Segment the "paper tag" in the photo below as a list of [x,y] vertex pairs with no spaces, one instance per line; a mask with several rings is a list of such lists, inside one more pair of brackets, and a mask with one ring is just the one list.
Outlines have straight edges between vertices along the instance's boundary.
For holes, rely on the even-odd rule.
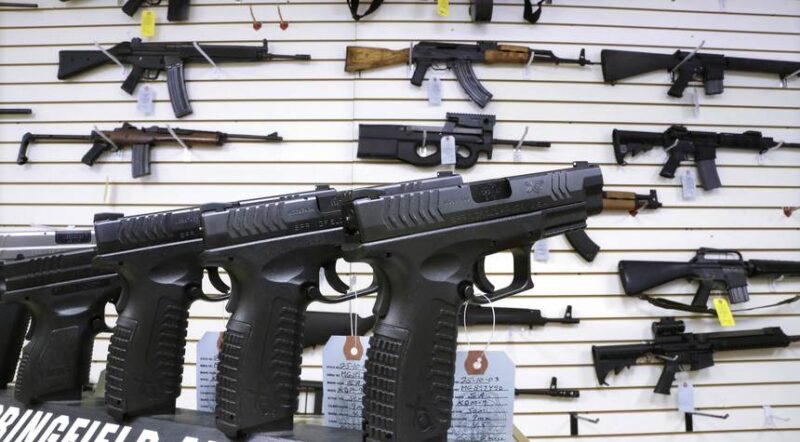
[[429,80],[428,78],[427,86],[428,102],[430,106],[440,106],[442,102],[442,90],[441,81],[438,76],[432,76]]
[[196,351],[196,399],[198,411],[204,411],[211,412],[215,411],[216,401],[217,367],[221,336],[221,332],[205,332],[197,344]]
[[438,8],[437,7],[438,15],[444,17],[450,16],[449,15],[449,0],[437,0],[437,4]]
[[323,409],[325,426],[358,430],[362,429],[363,400],[363,391],[366,355],[366,350],[369,346],[369,337],[341,336],[332,336],[324,347],[322,359],[323,375]]
[[152,88],[147,85],[142,85],[144,86],[138,88],[137,97],[137,110],[144,115],[148,116],[154,114],[154,106],[155,92]]
[[700,106],[699,95],[696,86],[690,94],[693,105],[693,114],[694,118],[699,118],[700,116]]
[[534,260],[538,262],[545,262],[549,261],[549,246],[548,242],[546,238],[542,238],[535,242],[533,248],[534,256]]
[[680,412],[687,413],[692,413],[695,411],[694,400],[694,388],[692,383],[688,380],[687,373],[676,373],[676,379],[678,387],[677,397],[678,409]]
[[[448,439],[478,441],[512,441],[513,423],[513,411],[515,380],[515,365],[504,351],[492,351],[484,353],[475,351],[458,351],[456,358],[456,368],[453,400],[452,423],[448,433]],[[479,369],[475,365],[479,356],[481,360]]]
[[726,0],[719,0],[719,9],[722,11],[726,10],[726,5],[727,7]]
[[775,416],[772,407],[768,405],[764,405],[763,408],[764,417],[764,421],[763,426],[766,427],[775,427],[776,425],[775,420]]
[[147,38],[154,37],[155,33],[156,19],[156,15],[155,11],[148,9],[141,12],[141,37]]
[[455,139],[453,135],[442,136],[440,144],[441,162],[442,165],[449,165],[456,164],[456,148]]
[[697,186],[696,179],[694,173],[690,170],[685,170],[683,174],[680,175],[681,179],[682,193],[682,198],[685,200],[693,200],[696,198],[697,190]]
[[727,299],[723,297],[715,297],[713,300],[713,304],[715,309],[721,326],[726,327],[732,327],[736,325],[735,320]]

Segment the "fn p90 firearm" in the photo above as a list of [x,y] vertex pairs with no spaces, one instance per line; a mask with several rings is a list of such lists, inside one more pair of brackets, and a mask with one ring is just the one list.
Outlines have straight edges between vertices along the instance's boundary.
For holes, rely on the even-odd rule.
[[[530,260],[531,246],[535,241],[585,227],[587,217],[600,211],[602,203],[602,174],[597,166],[577,162],[572,168],[391,195],[353,191],[352,200],[343,207],[344,224],[347,240],[343,248],[346,261],[365,261],[373,268],[380,288],[373,311],[377,319],[367,355],[364,402],[365,438],[377,440],[444,440],[451,422],[456,347],[458,308],[466,300],[485,304],[474,293],[475,285],[495,300],[532,288]],[[514,258],[514,278],[507,288],[487,291],[479,276],[486,256],[510,249]]]
[[[494,127],[496,123],[496,116],[490,115],[455,113],[446,113],[446,123],[442,127],[381,124],[360,124],[357,157],[362,158],[397,159],[418,166],[439,166],[442,162],[444,142],[452,142],[456,168],[468,168],[474,165],[482,153],[491,160],[494,144],[542,147],[550,147],[550,142],[536,142],[494,138]],[[430,143],[430,153],[426,155],[423,149],[427,149]]]
[[188,63],[207,62],[206,55],[217,63],[242,62],[263,62],[277,60],[310,60],[309,55],[278,55],[269,52],[267,40],[260,46],[198,44],[194,42],[179,42],[167,43],[143,42],[138,38],[134,38],[129,42],[122,42],[112,47],[105,52],[98,50],[59,50],[59,60],[58,79],[63,80],[71,78],[88,71],[114,62],[106,53],[110,54],[121,63],[132,66],[131,72],[121,86],[124,91],[132,95],[140,81],[144,78],[148,80],[156,80],[162,70],[167,72],[167,85],[171,102],[175,116],[179,118],[191,114],[192,110],[187,94],[184,71],[184,65]]
[[606,378],[610,372],[618,373],[644,359],[651,357],[664,363],[664,368],[655,388],[654,393],[669,395],[676,373],[683,371],[692,371],[708,368],[714,365],[714,353],[720,351],[729,351],[787,347],[794,342],[800,341],[800,336],[787,336],[780,327],[771,327],[755,330],[749,330],[707,333],[685,333],[685,322],[671,318],[665,318],[653,324],[652,329],[654,340],[640,344],[605,346],[592,346],[592,353],[597,379],[600,384],[606,385]]
[[481,41],[476,44],[469,44],[423,41],[416,44],[410,49],[392,50],[388,49],[354,46],[347,46],[345,72],[356,72],[388,66],[414,63],[416,66],[410,82],[416,86],[421,86],[428,69],[438,66],[444,66],[453,70],[457,80],[469,98],[481,108],[486,106],[493,96],[478,80],[473,69],[474,63],[495,64],[509,64],[526,65],[529,61],[562,64],[576,64],[582,66],[595,64],[585,58],[585,53],[582,49],[579,59],[567,59],[556,56],[552,51],[528,48],[523,46],[508,45],[487,41]]
[[668,156],[667,161],[660,171],[660,177],[673,178],[682,161],[694,160],[704,190],[712,190],[721,186],[716,164],[717,149],[726,148],[755,151],[762,154],[773,148],[800,148],[800,143],[784,143],[764,136],[759,131],[747,131],[740,134],[692,131],[683,126],[673,125],[663,133],[619,130],[613,130],[613,143],[614,153],[617,164],[626,165],[625,157],[634,156],[652,149],[657,146],[664,148]]
[[133,178],[150,175],[151,153],[152,146],[162,143],[177,143],[182,142],[188,146],[201,145],[210,145],[221,146],[229,141],[257,140],[271,142],[283,140],[276,132],[265,136],[233,134],[218,132],[170,128],[154,126],[140,129],[126,122],[121,127],[108,131],[94,131],[89,135],[63,135],[26,133],[22,139],[18,153],[17,164],[22,165],[28,162],[27,152],[30,143],[41,140],[60,141],[82,141],[91,142],[92,146],[82,158],[81,162],[92,167],[102,154],[126,147],[131,147],[132,151],[131,165]]
[[777,74],[782,79],[800,70],[800,62],[730,57],[721,54],[693,53],[679,50],[672,54],[660,54],[606,49],[601,51],[601,61],[604,81],[612,84],[623,79],[655,71],[668,71],[672,76],[672,84],[667,94],[673,97],[682,97],[685,90],[691,81],[696,80],[702,82],[707,95],[723,94],[724,88],[723,82],[725,71],[735,71]]

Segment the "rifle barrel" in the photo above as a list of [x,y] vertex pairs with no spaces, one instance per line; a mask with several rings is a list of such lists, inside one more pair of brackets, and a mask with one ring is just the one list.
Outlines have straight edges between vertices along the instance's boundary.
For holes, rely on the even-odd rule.
[[235,139],[244,140],[256,140],[277,141],[281,141],[282,137],[278,136],[277,132],[264,136],[259,135],[239,134],[227,134],[227,138],[230,140],[237,140]]
[[32,110],[28,108],[7,108],[3,109],[0,109],[0,114],[32,114]]
[[8,7],[29,8],[38,8],[38,4],[22,3],[18,3],[0,2],[0,7]]
[[[551,147],[551,142],[529,141],[523,141],[521,145],[523,146],[536,147]],[[516,145],[520,140],[500,139],[492,139],[493,144],[512,145]]]

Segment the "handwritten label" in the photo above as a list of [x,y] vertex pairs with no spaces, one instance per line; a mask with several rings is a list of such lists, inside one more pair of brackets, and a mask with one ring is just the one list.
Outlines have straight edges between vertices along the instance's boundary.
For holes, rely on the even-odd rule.
[[715,309],[721,326],[726,327],[732,327],[736,325],[734,317],[729,305],[728,300],[722,297],[717,297],[713,299],[713,304]]
[[323,403],[324,425],[331,427],[360,430],[362,426],[363,402],[363,390],[365,370],[366,350],[369,346],[369,337],[332,336],[324,347],[322,361],[324,398]]
[[196,392],[197,408],[200,411],[214,412],[216,403],[216,382],[219,347],[218,343],[221,336],[221,332],[205,332],[197,344],[196,382],[197,386]]
[[440,144],[440,149],[441,165],[451,165],[456,164],[456,145],[454,136],[450,135],[445,136],[441,137]]
[[145,38],[155,37],[156,16],[155,11],[149,10],[150,9],[142,11],[141,17],[141,36]]
[[466,366],[469,354],[474,352],[458,351],[456,359],[456,370],[454,388],[452,422],[448,435],[448,440],[491,441],[512,441],[515,374],[515,365],[503,351],[491,351],[485,353],[480,370]]

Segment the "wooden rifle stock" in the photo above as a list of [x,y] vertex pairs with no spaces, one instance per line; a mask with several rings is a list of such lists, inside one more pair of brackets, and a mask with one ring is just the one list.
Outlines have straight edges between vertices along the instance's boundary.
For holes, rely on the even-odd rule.
[[346,55],[345,72],[356,72],[389,66],[406,64],[409,63],[409,49],[392,50],[383,48],[376,48],[356,46],[348,46]]

